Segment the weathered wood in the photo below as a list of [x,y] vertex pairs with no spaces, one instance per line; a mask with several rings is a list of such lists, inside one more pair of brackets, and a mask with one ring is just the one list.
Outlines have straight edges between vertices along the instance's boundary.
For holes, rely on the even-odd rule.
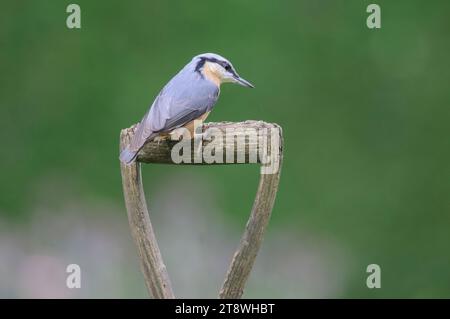
[[265,174],[261,171],[259,184],[255,199],[250,216],[246,225],[246,228],[233,258],[220,292],[219,298],[226,299],[236,299],[241,297],[263,239],[264,234],[267,227],[275,200],[280,178],[281,168],[283,153],[283,140],[281,128],[279,128],[279,155],[278,162],[279,166],[277,170],[271,174]]
[[[141,172],[140,163],[136,162],[130,165],[121,164],[121,170],[124,196],[131,233],[137,247],[142,271],[144,275],[147,288],[151,296],[155,298],[162,299],[175,298],[167,271],[160,252],[152,226],[147,208],[141,177]],[[128,145],[131,137],[126,130],[122,130],[120,140],[120,151],[127,145]]]
[[[199,135],[201,138],[201,133],[211,131],[222,133],[222,142],[224,158],[223,163],[208,163],[203,160],[198,163],[179,163],[179,165],[207,165],[236,164],[249,164],[249,154],[251,150],[259,151],[261,146],[260,141],[247,138],[254,130],[260,134],[270,134],[272,129],[279,129],[279,125],[258,121],[246,121],[244,122],[229,122],[205,123],[200,127],[201,131]],[[137,161],[145,163],[175,164],[172,159],[171,153],[174,146],[179,140],[172,140],[166,136],[166,138],[147,142],[137,156]],[[234,152],[236,158],[237,154],[245,155],[246,162],[242,163],[236,163],[236,160],[227,163],[226,158],[226,152]],[[203,153],[208,145],[211,141],[204,137],[201,148],[197,149],[198,153]],[[127,135],[133,135],[137,125],[133,126],[124,130]],[[194,159],[196,150],[192,141],[191,156]],[[245,144],[233,143],[240,139],[245,139]],[[260,158],[257,158],[255,163],[261,163]]]
[[[278,125],[259,121],[246,121],[239,123],[224,122],[218,123],[206,123],[200,127],[200,131],[196,138],[190,141],[191,145],[190,162],[174,162],[174,157],[172,153],[178,142],[167,138],[157,141],[148,141],[137,156],[137,162],[130,165],[121,164],[122,178],[126,205],[133,237],[136,243],[141,261],[141,265],[149,292],[156,298],[174,298],[169,278],[158,247],[147,210],[141,178],[140,166],[139,162],[146,163],[185,164],[198,165],[227,164],[236,164],[237,159],[242,163],[261,163],[261,175],[257,193],[251,213],[239,245],[234,255],[219,295],[220,298],[240,298],[249,276],[262,241],[264,233],[267,227],[277,192],[281,169],[283,149],[282,131]],[[213,142],[220,147],[221,160],[213,162],[202,154],[208,153],[208,145]],[[128,145],[136,126],[121,131],[121,149]],[[266,162],[261,154],[270,155],[272,163]],[[208,138],[208,132],[216,133],[215,138]],[[239,140],[244,143],[234,143]]]

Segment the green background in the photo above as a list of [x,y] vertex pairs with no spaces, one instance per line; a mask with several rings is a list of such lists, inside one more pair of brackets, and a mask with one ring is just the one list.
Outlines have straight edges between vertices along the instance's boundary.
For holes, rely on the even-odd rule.
[[[2,138],[0,197],[0,225],[11,242],[26,239],[37,208],[51,212],[45,216],[51,219],[66,202],[83,205],[87,213],[78,215],[82,227],[96,214],[95,201],[107,202],[123,227],[127,227],[122,195],[118,158],[119,130],[139,121],[163,85],[196,54],[207,52],[219,53],[232,61],[238,72],[256,86],[253,91],[229,84],[222,87],[220,98],[208,121],[262,120],[281,124],[285,138],[285,158],[280,187],[263,252],[270,255],[270,233],[292,234],[298,240],[286,240],[281,247],[285,257],[297,253],[306,245],[317,247],[315,241],[338,246],[324,263],[330,278],[338,278],[345,272],[337,290],[316,296],[337,297],[450,297],[449,130],[450,75],[449,60],[450,1],[376,1],[381,7],[382,29],[370,30],[366,25],[368,0],[300,1],[75,1],[81,8],[82,29],[69,30],[66,26],[66,7],[71,1],[3,1],[0,13],[0,126]],[[209,200],[219,207],[223,222],[236,231],[231,240],[235,245],[252,204],[258,179],[258,168],[254,166],[184,167],[149,165],[144,168],[144,182],[149,198],[169,176],[173,183],[186,178],[199,190],[192,195],[200,203]],[[246,297],[312,297],[299,280],[289,295],[266,286],[249,290]],[[146,297],[138,267],[128,270],[137,275],[130,283],[125,277],[118,296]],[[263,282],[266,272],[277,273],[280,280],[293,281],[304,266],[300,263],[287,268],[262,269],[259,281]],[[366,288],[366,266],[373,263],[380,264],[382,271],[382,289]],[[46,234],[48,242],[58,242],[62,235],[41,220],[33,241]],[[25,243],[24,254],[53,254],[44,241],[37,247]],[[0,292],[5,297],[22,297],[13,279]],[[132,258],[136,257],[130,236],[123,236]],[[175,192],[171,198],[183,208],[183,197]],[[334,258],[345,266],[343,272],[334,267]],[[93,287],[88,297],[103,297]],[[107,229],[110,216],[99,215]],[[14,269],[5,267],[0,275],[6,277]],[[6,258],[5,246],[0,246],[0,258]],[[230,250],[223,260],[225,268],[231,254]],[[178,266],[168,263],[169,271]],[[159,228],[159,233],[172,231]]]

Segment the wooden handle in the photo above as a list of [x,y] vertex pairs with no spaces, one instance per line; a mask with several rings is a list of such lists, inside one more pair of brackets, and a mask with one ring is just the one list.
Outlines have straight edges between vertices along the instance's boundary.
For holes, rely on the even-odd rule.
[[[151,141],[146,143],[137,156],[137,162],[130,165],[121,164],[122,182],[127,212],[132,235],[137,246],[145,282],[150,294],[155,298],[174,298],[169,277],[160,253],[147,209],[141,177],[140,163],[158,163],[191,165],[244,164],[257,163],[261,165],[259,185],[250,216],[240,242],[232,260],[219,295],[220,298],[237,298],[241,297],[263,239],[264,233],[269,221],[278,188],[283,154],[283,143],[282,130],[278,125],[259,121],[247,121],[239,123],[225,122],[203,124],[199,134],[193,140],[184,140],[185,146],[192,146],[184,149],[189,151],[188,161],[180,161],[174,155],[179,154],[180,142],[167,138],[157,141]],[[130,142],[137,125],[122,130],[120,140],[120,150],[124,149]],[[206,155],[213,155],[213,160]]]

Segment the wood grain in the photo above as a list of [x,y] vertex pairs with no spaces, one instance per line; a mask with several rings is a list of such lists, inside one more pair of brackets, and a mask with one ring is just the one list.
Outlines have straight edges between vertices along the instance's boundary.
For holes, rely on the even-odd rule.
[[[169,277],[160,253],[147,208],[141,177],[141,163],[175,164],[182,165],[226,165],[235,164],[239,158],[240,164],[257,163],[261,165],[259,185],[251,212],[242,237],[232,259],[219,295],[220,298],[240,298],[243,293],[265,233],[273,207],[279,183],[283,153],[283,139],[281,127],[275,124],[258,121],[246,121],[238,123],[229,122],[211,123],[206,123],[201,126],[195,144],[194,139],[190,140],[191,146],[190,162],[174,162],[172,153],[178,142],[167,137],[160,140],[147,142],[138,154],[136,162],[130,165],[121,164],[122,181],[125,200],[131,232],[138,250],[142,270],[149,293],[155,298],[174,298]],[[120,146],[121,150],[129,144],[136,128],[136,125],[121,131]],[[220,160],[212,162],[201,154],[208,153],[208,144],[214,142],[222,148],[216,151]],[[267,163],[261,155],[264,149],[271,158],[271,163]],[[215,138],[208,137],[208,132],[215,132]],[[252,134],[257,131],[256,139]],[[220,137],[220,143],[215,139]],[[275,163],[274,167],[269,166]]]

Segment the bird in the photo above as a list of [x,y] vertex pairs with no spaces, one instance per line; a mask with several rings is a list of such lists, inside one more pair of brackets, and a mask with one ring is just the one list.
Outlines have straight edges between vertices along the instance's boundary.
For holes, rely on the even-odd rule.
[[221,83],[235,83],[245,87],[254,88],[253,84],[240,77],[229,60],[215,53],[205,53],[194,56],[191,61],[182,68],[163,88],[157,96],[149,109],[135,129],[135,133],[129,144],[120,154],[120,161],[128,165],[135,161],[138,153],[147,141],[154,140],[157,136],[168,134],[177,128],[184,127],[188,128],[192,132],[194,120],[204,121],[207,117],[217,102],[220,92]]

